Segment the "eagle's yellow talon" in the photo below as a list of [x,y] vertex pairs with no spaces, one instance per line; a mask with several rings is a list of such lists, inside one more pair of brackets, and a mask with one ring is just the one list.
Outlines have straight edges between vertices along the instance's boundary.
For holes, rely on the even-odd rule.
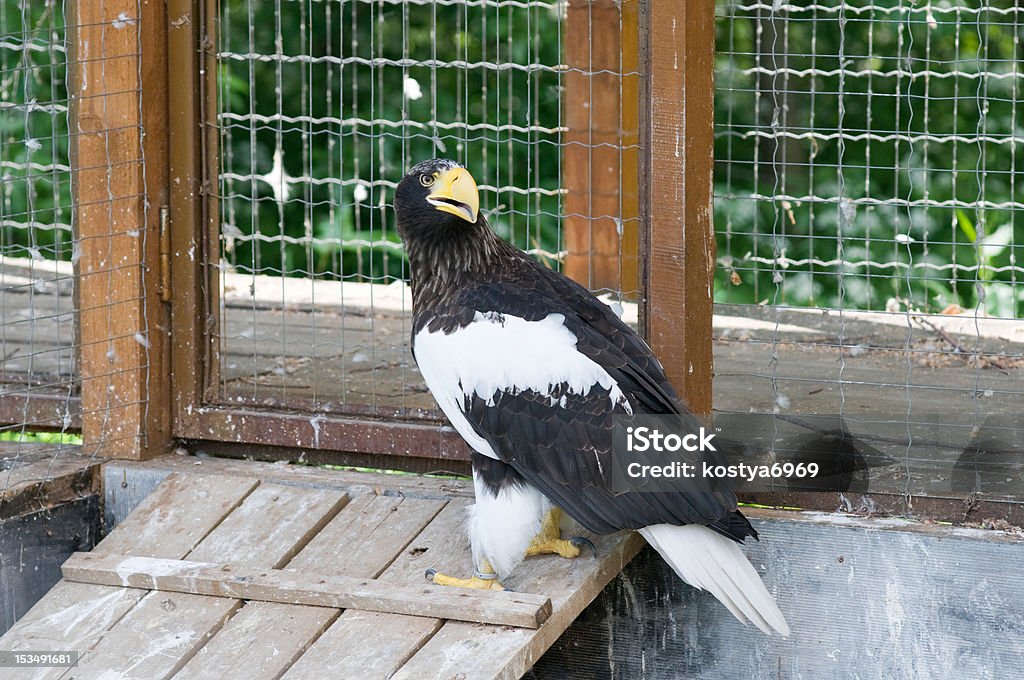
[[580,549],[568,540],[561,539],[545,540],[543,541],[535,539],[527,551],[527,557],[543,554],[557,554],[564,558],[573,559],[580,555]]
[[561,508],[551,508],[543,519],[540,531],[533,540],[526,553],[527,557],[543,554],[556,554],[564,558],[571,559],[577,558],[581,553],[580,546],[589,546],[596,555],[596,549],[590,541],[581,537],[575,537],[568,539],[561,539],[560,523],[562,514]]
[[490,565],[486,561],[480,571],[470,578],[459,578],[440,573],[433,569],[428,569],[425,574],[427,579],[438,585],[445,586],[504,591],[505,587],[501,584]]

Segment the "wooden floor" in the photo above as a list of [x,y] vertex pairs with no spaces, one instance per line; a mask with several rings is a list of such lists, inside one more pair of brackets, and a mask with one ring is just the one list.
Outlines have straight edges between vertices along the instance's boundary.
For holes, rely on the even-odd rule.
[[[174,472],[90,553],[78,554],[64,564],[64,579],[0,639],[1,650],[79,650],[82,654],[77,668],[4,669],[4,678],[110,678],[156,680],[163,678],[415,678],[519,678],[638,551],[642,541],[634,534],[593,538],[599,555],[567,560],[554,556],[531,558],[504,584],[516,593],[492,593],[434,586],[423,579],[427,567],[467,576],[473,568],[464,526],[471,490],[463,480],[343,473],[336,488],[324,488],[333,473],[316,469],[317,488],[303,484],[301,473],[269,480],[237,474],[204,474],[201,460],[193,472]],[[550,615],[542,604],[550,597]],[[473,620],[500,621],[502,626]]]

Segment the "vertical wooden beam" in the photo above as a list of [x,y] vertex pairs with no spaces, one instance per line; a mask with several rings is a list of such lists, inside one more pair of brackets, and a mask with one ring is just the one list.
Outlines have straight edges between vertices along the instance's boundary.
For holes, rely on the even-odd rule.
[[567,192],[565,200],[565,245],[567,252],[564,273],[590,288],[618,290],[630,293],[638,289],[638,129],[640,77],[638,71],[638,0],[571,0],[568,5],[565,28],[566,63],[570,70],[565,74],[564,123],[563,187]]
[[[204,227],[206,221],[204,171],[203,102],[207,82],[201,72],[206,53],[214,51],[212,45],[204,46],[202,36],[209,33],[208,21],[217,2],[203,3],[194,0],[167,0],[168,64],[169,89],[176,94],[169,102],[170,175],[171,179],[169,210],[170,229],[169,260],[173,293],[170,301],[175,340],[172,355],[175,377],[172,396],[175,434],[191,431],[198,414],[198,406],[203,403],[210,353],[207,330],[211,325],[211,291],[216,291],[215,280],[203,263],[209,262]],[[216,68],[209,71],[216,78]]]
[[164,452],[169,444],[169,369],[166,359],[168,322],[159,297],[159,208],[166,200],[166,80],[164,3],[156,0],[79,0],[73,7],[69,88],[72,110],[72,160],[76,234],[78,248],[77,275],[83,437],[86,445],[109,457],[137,459]]
[[641,171],[642,277],[645,300],[640,323],[650,345],[662,361],[670,379],[691,409],[698,414],[710,414],[712,403],[712,312],[715,247],[712,215],[714,0],[648,0],[641,30],[645,93],[642,99],[642,145],[644,152]]

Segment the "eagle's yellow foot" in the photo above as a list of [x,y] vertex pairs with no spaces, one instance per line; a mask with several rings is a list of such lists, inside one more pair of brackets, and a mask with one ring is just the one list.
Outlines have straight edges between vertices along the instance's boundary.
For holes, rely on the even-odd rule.
[[489,563],[485,561],[481,569],[470,578],[459,578],[440,573],[433,569],[426,570],[425,577],[436,585],[479,589],[504,591],[505,587],[501,584]]
[[540,532],[533,540],[526,553],[527,557],[543,554],[556,554],[568,559],[573,559],[581,555],[581,547],[587,546],[596,556],[596,549],[592,542],[583,537],[572,537],[568,539],[561,539],[560,524],[562,512],[560,508],[553,508],[544,516]]

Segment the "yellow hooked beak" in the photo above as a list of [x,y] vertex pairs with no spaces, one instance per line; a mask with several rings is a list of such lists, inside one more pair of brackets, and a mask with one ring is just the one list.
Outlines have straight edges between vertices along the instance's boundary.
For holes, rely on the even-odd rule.
[[438,172],[426,200],[438,210],[453,214],[471,223],[476,223],[479,210],[479,195],[477,185],[471,174],[463,168],[453,168],[449,170]]

